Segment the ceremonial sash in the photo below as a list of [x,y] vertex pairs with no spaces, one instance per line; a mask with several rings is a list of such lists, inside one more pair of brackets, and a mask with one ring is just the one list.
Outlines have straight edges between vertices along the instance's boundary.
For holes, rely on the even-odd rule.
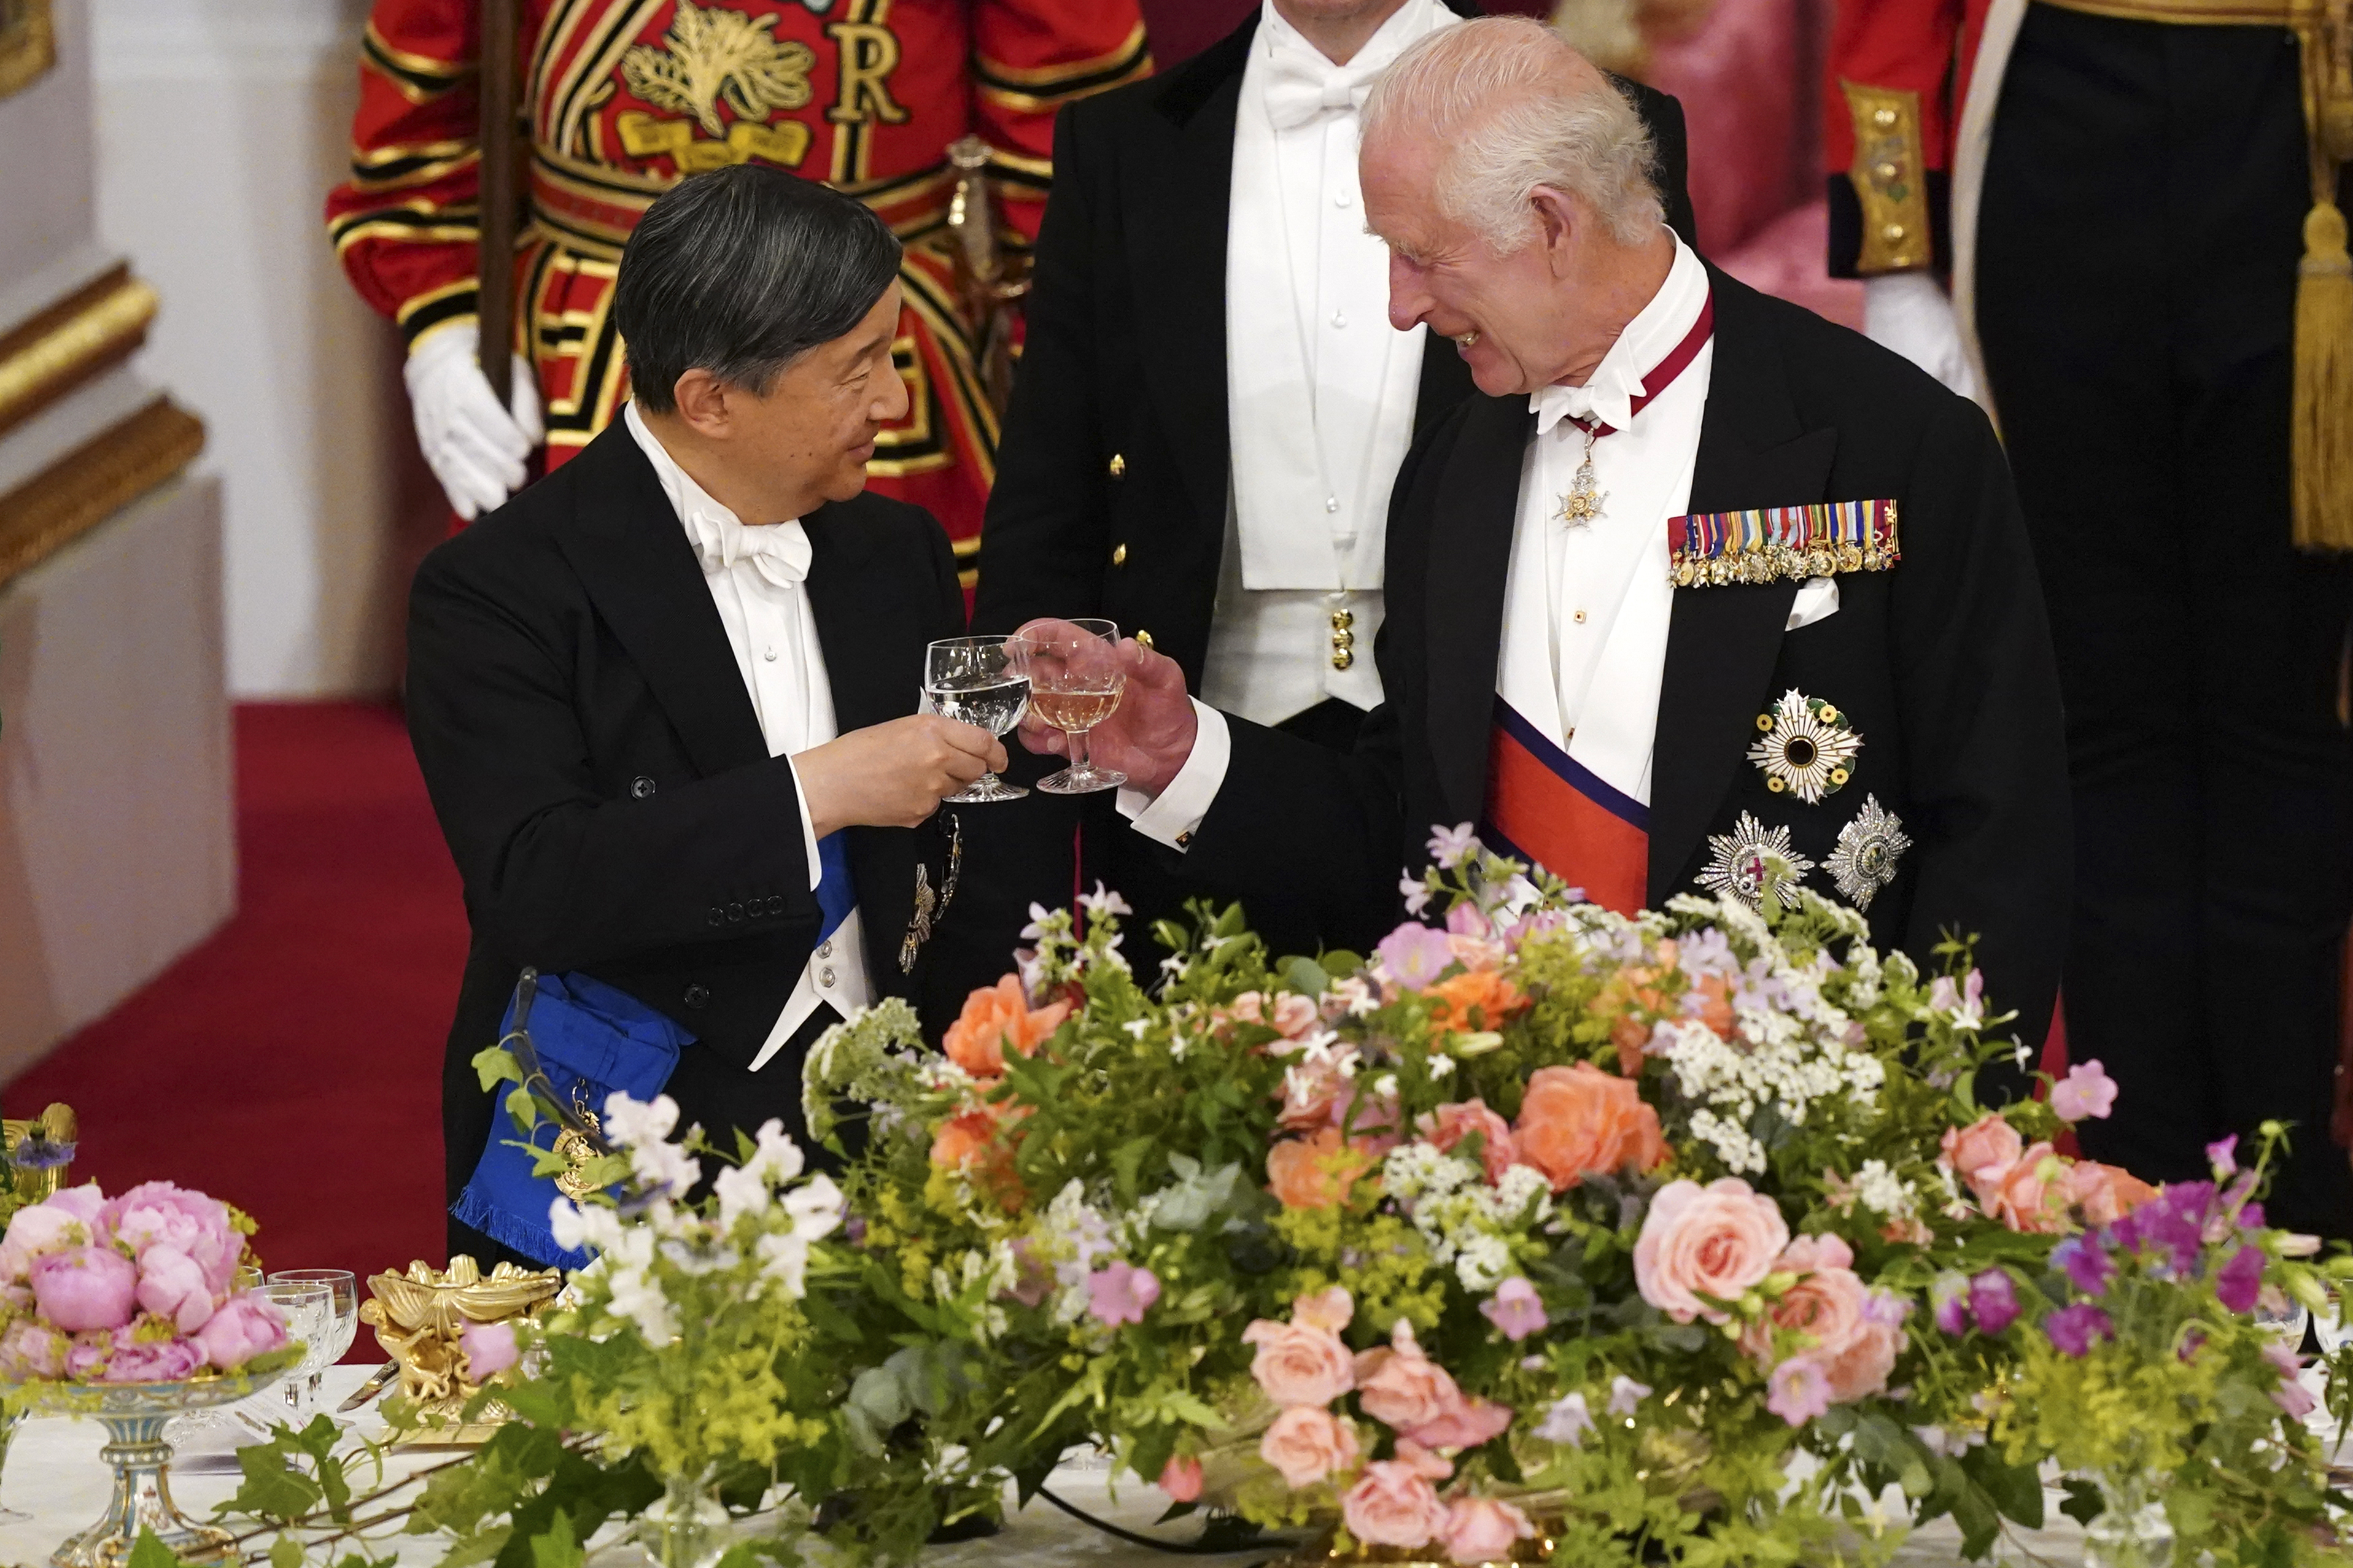
[[1486,806],[1481,838],[1494,851],[1538,865],[1582,891],[1586,900],[1632,916],[1644,906],[1647,885],[1647,806],[1604,782],[1555,744],[1499,696],[1491,739]]

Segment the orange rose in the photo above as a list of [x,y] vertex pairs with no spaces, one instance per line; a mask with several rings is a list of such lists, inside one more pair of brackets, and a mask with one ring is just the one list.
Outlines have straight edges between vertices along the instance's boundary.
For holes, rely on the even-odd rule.
[[2070,1185],[2067,1162],[2056,1154],[2049,1142],[2038,1142],[2025,1149],[2019,1159],[2002,1172],[1988,1212],[2015,1232],[2054,1234],[2068,1228],[2065,1213]]
[[945,1032],[944,1048],[951,1060],[975,1078],[993,1078],[1004,1073],[1004,1050],[1025,1056],[1053,1034],[1071,1011],[1069,1001],[1059,1001],[1038,1010],[1029,1010],[1018,977],[1008,974],[994,985],[972,991],[956,1022]]
[[1018,1211],[1026,1198],[1014,1166],[1015,1141],[1002,1136],[1004,1113],[998,1107],[984,1103],[965,1110],[939,1127],[929,1158],[936,1168],[965,1170],[980,1190],[991,1194],[1008,1213]]
[[2068,1202],[2081,1208],[2087,1223],[2096,1226],[2112,1224],[2157,1194],[2157,1189],[2119,1167],[2089,1161],[2077,1162],[2067,1173],[2066,1184]]
[[1267,1160],[1270,1190],[1285,1208],[1321,1208],[1345,1204],[1355,1181],[1375,1163],[1366,1152],[1345,1142],[1338,1129],[1326,1126],[1309,1139],[1283,1141],[1270,1148]]
[[1616,1173],[1630,1164],[1646,1171],[1664,1162],[1669,1153],[1655,1110],[1641,1100],[1634,1080],[1605,1073],[1588,1063],[1540,1068],[1530,1079],[1515,1131],[1522,1162],[1546,1174],[1555,1193],[1575,1185],[1587,1174]]
[[1510,1017],[1529,1005],[1509,979],[1492,970],[1461,973],[1439,983],[1427,993],[1432,1001],[1431,1023],[1434,1033],[1462,1032],[1499,1029]]
[[1663,995],[1654,984],[1661,972],[1648,967],[1633,966],[1617,972],[1609,978],[1588,1006],[1595,1016],[1611,1020],[1611,1039],[1617,1049],[1620,1073],[1629,1078],[1640,1076],[1643,1048],[1652,1037],[1656,1017],[1670,1011]]

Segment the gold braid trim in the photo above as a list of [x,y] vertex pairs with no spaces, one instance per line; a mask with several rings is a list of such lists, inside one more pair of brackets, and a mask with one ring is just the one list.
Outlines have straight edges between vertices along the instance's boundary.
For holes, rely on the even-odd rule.
[[0,584],[6,584],[174,476],[202,450],[206,432],[201,421],[161,396],[0,497]]
[[2335,203],[2339,166],[2353,156],[2353,16],[2348,16],[2348,0],[2299,0],[2293,25],[2301,50],[2303,102],[2308,131],[2312,207],[2306,219],[2295,301],[2291,470],[2294,541],[2307,550],[2353,551],[2353,257],[2348,257],[2347,220]]
[[1862,276],[1921,269],[1933,265],[1935,248],[1927,195],[1918,95],[1912,91],[1864,86],[1841,79],[1853,126],[1854,151],[1849,174],[1861,206],[1862,234],[1856,269]]

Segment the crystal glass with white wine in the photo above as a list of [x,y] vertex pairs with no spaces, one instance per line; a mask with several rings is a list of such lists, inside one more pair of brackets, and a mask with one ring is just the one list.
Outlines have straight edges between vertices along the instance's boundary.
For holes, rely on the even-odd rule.
[[[923,689],[929,709],[948,718],[981,728],[1000,738],[1017,728],[1028,706],[1030,684],[1003,638],[965,637],[934,641],[927,646]],[[989,771],[959,792],[943,798],[947,803],[975,803],[1019,799],[1030,793]]]
[[1028,677],[1029,711],[1067,736],[1070,766],[1039,782],[1038,789],[1050,794],[1076,795],[1111,789],[1128,782],[1124,773],[1092,766],[1087,756],[1087,734],[1116,711],[1124,691],[1125,673],[1118,660],[1120,632],[1114,621],[1093,617],[1037,622],[1006,645],[1015,655],[1015,666]]

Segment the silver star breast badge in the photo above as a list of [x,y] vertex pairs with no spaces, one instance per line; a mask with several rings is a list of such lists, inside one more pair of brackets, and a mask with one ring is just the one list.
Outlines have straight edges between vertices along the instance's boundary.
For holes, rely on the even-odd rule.
[[1696,879],[1719,897],[1732,897],[1754,909],[1761,909],[1769,868],[1778,874],[1770,879],[1779,906],[1785,909],[1796,907],[1799,883],[1816,868],[1812,860],[1795,852],[1788,825],[1768,829],[1750,813],[1742,812],[1730,834],[1709,836],[1710,860]]
[[1841,829],[1825,865],[1841,894],[1858,910],[1866,910],[1876,894],[1894,880],[1901,857],[1913,846],[1898,816],[1884,810],[1873,796],[1867,795],[1862,810]]

